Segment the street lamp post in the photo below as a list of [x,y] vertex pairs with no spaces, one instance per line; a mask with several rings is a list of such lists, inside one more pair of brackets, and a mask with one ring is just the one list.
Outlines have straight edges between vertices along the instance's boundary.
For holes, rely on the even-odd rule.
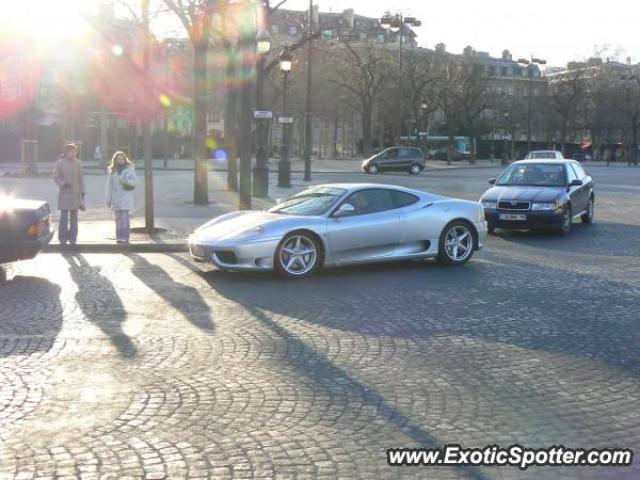
[[402,134],[402,81],[403,59],[404,32],[403,31],[404,25],[407,25],[417,27],[421,26],[421,21],[413,17],[404,17],[400,12],[393,15],[386,11],[379,21],[380,25],[386,30],[390,30],[395,33],[399,32],[399,65],[398,96],[398,102],[400,102],[397,109],[396,139],[396,143],[398,143]]
[[531,59],[520,58],[517,62],[522,65],[525,65],[528,73],[528,101],[527,124],[527,146],[529,152],[532,148],[532,102],[533,80],[533,64],[543,65],[547,63],[546,60],[531,56]]
[[[256,164],[253,170],[253,196],[260,198],[266,198],[268,194],[269,172],[268,165],[267,142],[268,119],[256,118]],[[265,58],[271,49],[271,39],[269,33],[265,30],[261,30],[256,37],[256,50],[258,54],[256,69],[256,110],[260,111],[264,109],[264,92]]]
[[309,0],[309,8],[307,22],[307,76],[306,99],[304,134],[305,141],[304,146],[304,181],[311,181],[311,159],[313,139],[312,136],[312,67],[312,42],[314,26],[313,23],[313,0]]
[[422,100],[420,106],[422,114],[422,126],[423,130],[425,133],[425,137],[423,142],[423,146],[426,150],[427,145],[428,135],[428,121],[427,114],[428,104],[426,100]]
[[287,188],[291,186],[290,177],[289,146],[290,141],[289,136],[290,135],[288,118],[286,118],[287,113],[288,81],[288,77],[292,67],[293,58],[287,47],[280,53],[280,68],[283,75],[283,98],[281,123],[283,131],[281,154],[281,158],[278,167],[278,186]]

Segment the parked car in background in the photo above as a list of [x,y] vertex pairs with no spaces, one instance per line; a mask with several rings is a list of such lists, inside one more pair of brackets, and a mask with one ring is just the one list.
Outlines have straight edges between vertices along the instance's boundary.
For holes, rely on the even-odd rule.
[[480,201],[484,209],[489,233],[493,232],[495,228],[516,229],[551,228],[565,235],[570,231],[574,219],[580,217],[584,223],[592,223],[594,216],[595,193],[593,179],[577,161],[564,159],[562,160],[524,160],[513,163],[496,179],[488,180],[493,186],[481,196]]
[[48,203],[43,201],[18,199],[7,196],[0,196],[0,264],[20,260],[33,258],[49,243],[53,235],[50,225],[50,208]]
[[320,267],[404,259],[436,258],[439,262],[448,265],[461,265],[469,261],[475,251],[482,248],[486,235],[486,226],[481,205],[477,202],[455,199],[396,186],[373,184],[327,184],[312,187],[277,205],[268,211],[239,211],[217,217],[197,229],[189,238],[190,253],[195,260],[212,263],[222,270],[274,270],[286,277],[299,278],[310,275]]
[[563,160],[563,156],[561,152],[553,150],[541,150],[537,151],[531,151],[525,156],[525,160],[530,159],[548,159]]
[[413,175],[419,175],[425,167],[423,154],[421,149],[413,147],[394,147],[388,148],[379,153],[374,155],[363,161],[361,168],[365,173],[374,174],[385,171],[405,171]]
[[[448,160],[448,147],[444,147],[431,151],[430,155],[432,159],[439,160]],[[468,160],[471,156],[470,154],[462,152],[456,148],[454,148],[453,153],[453,160],[455,161]]]

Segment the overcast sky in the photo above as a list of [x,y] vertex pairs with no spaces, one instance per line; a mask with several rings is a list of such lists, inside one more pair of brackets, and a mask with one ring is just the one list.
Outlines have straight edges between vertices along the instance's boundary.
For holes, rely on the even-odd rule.
[[[579,60],[592,56],[597,47],[608,46],[610,51],[607,55],[615,57],[617,51],[622,61],[629,55],[634,63],[640,62],[640,3],[635,0],[530,0],[525,2],[521,0],[396,0],[314,0],[314,4],[319,4],[321,11],[339,12],[352,6],[357,14],[376,17],[386,10],[395,8],[422,20],[423,26],[417,29],[419,45],[431,48],[439,42],[445,42],[448,51],[459,53],[467,44],[498,57],[505,48],[513,52],[514,58],[532,55],[547,59],[550,65],[562,66],[571,60]],[[308,5],[308,0],[287,0],[286,8],[304,10]]]

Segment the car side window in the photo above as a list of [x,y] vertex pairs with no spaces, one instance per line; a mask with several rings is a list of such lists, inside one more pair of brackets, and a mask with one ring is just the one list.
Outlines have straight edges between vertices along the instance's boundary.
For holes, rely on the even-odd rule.
[[395,208],[400,208],[408,206],[416,203],[419,199],[418,197],[412,194],[406,193],[407,192],[394,191],[393,193],[395,201]]
[[409,158],[412,156],[412,152],[411,149],[406,148],[402,148],[399,152],[399,158]]
[[360,215],[373,213],[394,209],[394,202],[391,190],[385,189],[369,189],[367,190],[362,190],[354,193],[347,198],[344,203],[348,203],[354,206],[355,210],[353,214],[356,215]]
[[577,164],[572,164],[573,167],[577,175],[577,178],[581,180],[585,178],[587,175],[581,165]]
[[571,164],[567,164],[568,183],[570,184],[572,181],[578,179],[578,177],[573,168]]
[[398,149],[397,149],[393,148],[395,149],[390,149],[386,151],[385,156],[385,158],[390,159],[394,159],[398,157]]

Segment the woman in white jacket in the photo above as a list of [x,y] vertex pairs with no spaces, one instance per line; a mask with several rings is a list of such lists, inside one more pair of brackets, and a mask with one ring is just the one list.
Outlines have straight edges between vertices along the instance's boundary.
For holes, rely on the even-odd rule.
[[133,208],[134,204],[134,191],[138,181],[134,166],[123,151],[117,151],[112,158],[107,181],[106,194],[106,200],[107,206],[115,212],[116,232],[117,243],[128,243],[130,232],[130,212]]

